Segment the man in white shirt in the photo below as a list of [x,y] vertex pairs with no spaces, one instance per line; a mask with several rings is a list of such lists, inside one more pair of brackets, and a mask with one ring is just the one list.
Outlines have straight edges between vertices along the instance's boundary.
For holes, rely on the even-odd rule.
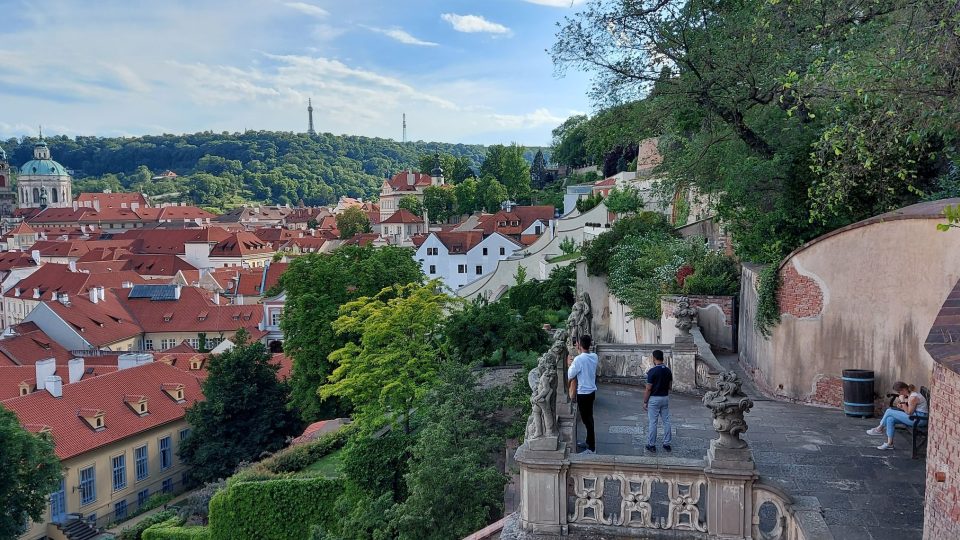
[[589,352],[592,344],[592,339],[590,335],[582,335],[576,345],[579,354],[574,358],[567,357],[568,369],[567,376],[570,383],[570,393],[576,392],[576,400],[581,418],[586,429],[586,449],[582,452],[589,454],[595,453],[595,438],[593,412],[593,408],[596,392],[596,372],[598,364],[598,358],[596,354]]

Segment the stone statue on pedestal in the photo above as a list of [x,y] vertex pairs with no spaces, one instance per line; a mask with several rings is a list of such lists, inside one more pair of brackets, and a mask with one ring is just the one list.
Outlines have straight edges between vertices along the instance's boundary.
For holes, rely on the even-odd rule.
[[673,314],[677,321],[675,325],[679,332],[678,337],[690,339],[690,332],[695,322],[697,314],[697,309],[691,308],[688,297],[680,297],[674,310]]
[[551,437],[555,440],[558,435],[556,407],[555,401],[557,390],[557,376],[555,362],[549,352],[541,356],[538,362],[538,366],[530,372],[528,379],[532,392],[530,400],[532,410],[527,423],[525,441],[531,441]]
[[741,381],[735,372],[720,373],[717,383],[717,389],[706,393],[703,398],[703,404],[713,412],[713,426],[719,434],[719,439],[712,441],[712,447],[723,449],[747,449],[747,443],[739,438],[740,434],[746,432],[748,428],[743,415],[750,410],[754,404],[741,390]]
[[591,301],[589,294],[583,291],[579,296],[576,302],[573,304],[572,309],[567,321],[568,331],[568,344],[569,354],[572,356],[576,354],[576,345],[579,341],[580,336],[585,335],[592,335],[592,321],[593,317]]

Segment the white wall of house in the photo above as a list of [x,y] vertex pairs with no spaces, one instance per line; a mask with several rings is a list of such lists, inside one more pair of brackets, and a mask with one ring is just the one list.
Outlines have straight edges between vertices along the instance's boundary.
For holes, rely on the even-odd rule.
[[24,321],[34,323],[56,342],[68,350],[76,350],[91,349],[95,348],[76,332],[73,327],[62,319],[45,303],[40,303],[30,311]]
[[415,256],[428,279],[440,278],[450,289],[455,290],[495,270],[500,260],[506,259],[521,248],[511,240],[498,233],[494,233],[483,240],[466,253],[450,254],[447,247],[432,233],[418,249]]
[[530,224],[526,229],[521,232],[521,235],[539,235],[543,233],[548,230],[549,224],[541,220],[537,220]]
[[195,243],[185,243],[185,254],[180,256],[184,260],[196,268],[200,269],[205,268],[210,268],[211,264],[209,256],[211,247],[208,242],[199,242]]

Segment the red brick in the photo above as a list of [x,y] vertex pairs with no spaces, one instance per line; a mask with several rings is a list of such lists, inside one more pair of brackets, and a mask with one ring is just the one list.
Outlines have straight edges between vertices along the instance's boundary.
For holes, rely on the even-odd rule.
[[788,314],[800,318],[816,317],[822,313],[824,295],[818,283],[810,277],[800,275],[792,263],[788,263],[780,272],[781,284],[778,296],[779,309],[782,314]]

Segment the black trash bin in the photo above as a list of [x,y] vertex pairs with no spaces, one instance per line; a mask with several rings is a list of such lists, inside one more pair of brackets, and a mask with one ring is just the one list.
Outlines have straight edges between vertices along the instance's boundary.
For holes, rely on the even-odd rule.
[[848,369],[842,371],[842,380],[844,412],[848,416],[865,418],[872,417],[874,413],[874,372],[870,370]]

